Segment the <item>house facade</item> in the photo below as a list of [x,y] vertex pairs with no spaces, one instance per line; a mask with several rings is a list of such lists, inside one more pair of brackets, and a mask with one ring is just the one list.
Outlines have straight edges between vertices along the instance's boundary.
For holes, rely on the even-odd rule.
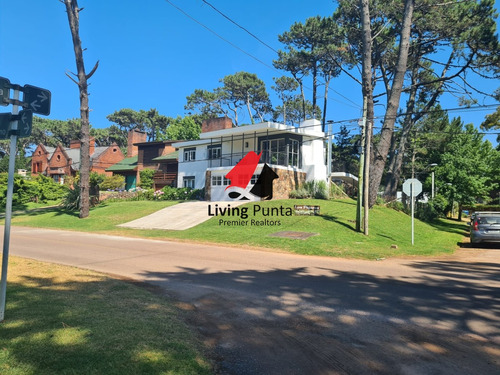
[[146,142],[147,138],[147,133],[135,130],[131,130],[128,134],[128,142],[127,157],[118,163],[107,168],[106,172],[125,176],[126,190],[133,189],[139,185],[140,181],[140,172],[145,169],[155,169],[153,189],[158,190],[165,186],[177,186],[177,169],[178,163],[177,156],[178,154],[172,144],[176,141],[166,141]]
[[[265,122],[233,128],[230,118],[219,118],[210,120],[204,122],[199,140],[174,143],[172,146],[177,148],[179,157],[177,182],[178,187],[189,187],[199,189],[205,188],[206,199],[214,201],[232,200],[227,193],[227,189],[231,182],[226,176],[237,163],[252,151],[261,156],[247,190],[251,189],[252,185],[256,183],[261,171],[266,163],[279,177],[273,183],[273,198],[280,199],[288,199],[290,191],[296,189],[305,181],[326,180],[327,172],[325,160],[324,133],[321,129],[321,123],[317,120],[308,120],[303,122],[297,127],[271,122]],[[258,200],[257,196],[249,199]]]
[[[63,184],[67,176],[75,176],[80,167],[80,140],[71,141],[69,149],[60,145],[54,148],[39,144],[32,155],[31,170],[32,177],[41,174],[52,178],[55,181]],[[110,146],[100,147],[95,147],[95,141],[92,137],[90,141],[90,158],[91,170],[101,174],[112,175],[105,170],[112,165],[124,159],[124,155],[118,146],[115,143]]]

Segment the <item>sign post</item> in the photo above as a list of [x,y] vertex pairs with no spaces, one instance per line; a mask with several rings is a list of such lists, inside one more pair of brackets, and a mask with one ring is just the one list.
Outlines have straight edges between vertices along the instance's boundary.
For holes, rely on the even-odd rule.
[[403,193],[410,197],[411,203],[411,226],[412,234],[411,232],[412,245],[414,245],[414,198],[422,192],[422,186],[421,182],[417,179],[409,179],[404,182],[403,187]]
[[[46,115],[50,114],[50,102],[51,96],[50,91],[25,84],[24,88],[18,85],[11,84],[7,78],[0,77],[0,105],[13,104],[12,113],[4,113],[0,114],[0,139],[8,139],[10,136],[10,149],[5,218],[3,246],[0,286],[0,323],[4,320],[6,301],[7,275],[10,240],[10,233],[12,213],[12,202],[14,186],[15,158],[17,153],[17,141],[18,137],[27,137],[31,135],[32,127],[32,119],[33,113],[38,113]],[[24,92],[23,101],[20,101],[20,91]],[[12,99],[9,98],[11,89],[13,89],[14,94]],[[19,111],[19,105],[26,109]]]
[[[17,134],[16,136],[18,121],[12,121],[10,131],[12,134],[10,137],[10,151],[8,177],[6,208],[4,231],[4,236],[2,260],[2,265],[0,287],[0,322],[4,320],[4,316],[6,300],[7,273],[10,239],[10,233],[12,210],[12,203],[14,180],[15,159],[17,142]],[[13,105],[12,114],[17,115],[18,113],[18,105]],[[14,99],[19,100],[19,90],[14,90]]]

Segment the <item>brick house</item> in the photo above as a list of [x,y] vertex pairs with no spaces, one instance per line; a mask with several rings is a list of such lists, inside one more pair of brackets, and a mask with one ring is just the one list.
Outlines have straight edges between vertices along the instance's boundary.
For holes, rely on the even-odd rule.
[[177,181],[178,161],[178,153],[172,145],[175,141],[164,141],[146,142],[147,137],[146,133],[135,130],[131,130],[128,135],[128,143],[127,158],[107,168],[106,171],[125,176],[126,182],[126,190],[132,189],[139,185],[140,181],[140,172],[145,169],[151,169],[155,170],[154,181],[154,190],[160,189],[165,186],[176,186]]
[[[66,176],[75,176],[80,167],[80,140],[70,141],[70,147],[66,148],[60,145],[54,148],[39,144],[33,153],[31,165],[32,176],[42,174],[52,178],[57,182],[63,184]],[[98,147],[95,146],[95,140],[91,137],[90,146],[90,158],[91,170],[101,174],[112,175],[112,173],[106,171],[107,168],[124,159],[124,155],[118,146],[115,143],[110,146]]]

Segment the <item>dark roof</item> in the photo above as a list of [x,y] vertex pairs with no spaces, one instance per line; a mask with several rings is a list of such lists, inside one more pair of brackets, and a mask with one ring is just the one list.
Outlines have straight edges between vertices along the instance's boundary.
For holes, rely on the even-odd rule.
[[141,142],[133,143],[133,145],[138,146],[148,146],[159,145],[166,144],[164,145],[169,145],[176,142],[180,142],[177,140],[165,140],[161,141],[153,141]]
[[106,171],[117,172],[133,171],[137,169],[138,156],[134,156],[132,157],[126,158],[119,162],[107,168]]

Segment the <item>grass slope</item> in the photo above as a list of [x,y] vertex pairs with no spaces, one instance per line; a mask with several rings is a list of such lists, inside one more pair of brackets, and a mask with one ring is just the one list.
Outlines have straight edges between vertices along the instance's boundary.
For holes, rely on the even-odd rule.
[[[254,215],[254,203],[249,203],[242,207],[248,207],[248,225],[238,226],[221,225],[219,220],[238,220],[240,217],[215,217],[193,228],[183,231],[147,230],[137,230],[126,228],[117,228],[116,224],[123,223],[151,213],[176,202],[115,202],[102,205],[93,209],[89,218],[79,220],[77,215],[58,210],[52,210],[17,216],[12,220],[15,225],[19,225],[106,233],[129,236],[160,238],[171,238],[194,241],[253,246],[272,248],[302,254],[371,259],[410,255],[434,255],[453,252],[466,233],[466,226],[461,223],[444,220],[429,224],[415,220],[415,245],[411,245],[411,219],[408,215],[378,205],[370,210],[369,237],[355,231],[355,202],[350,200],[327,201],[323,200],[277,200],[256,203],[263,209]],[[296,204],[320,205],[321,209],[321,216],[264,216],[262,212],[264,208],[275,207],[292,208]],[[317,233],[318,235],[302,240],[272,237],[268,235],[280,231],[300,231]],[[279,221],[280,225],[250,226],[252,219],[257,221],[268,220]]]
[[[293,208],[294,204],[320,205],[321,216],[294,216],[267,217],[258,212],[256,216],[250,215],[249,219],[262,220],[280,220],[280,226],[231,226],[219,225],[220,218],[214,218],[194,228],[182,232],[170,233],[172,237],[233,244],[243,244],[280,249],[301,254],[370,259],[406,255],[432,255],[453,252],[465,233],[459,224],[457,230],[450,222],[440,221],[432,225],[415,220],[415,245],[411,245],[411,218],[403,213],[379,206],[370,209],[370,232],[368,237],[355,231],[355,202],[348,200],[327,201],[321,200],[285,200],[281,201],[261,202],[257,204],[262,207],[288,207]],[[304,240],[271,237],[268,235],[279,231],[301,231],[319,234]],[[397,249],[390,246],[397,245]],[[250,207],[249,214],[253,211]]]
[[4,322],[0,323],[0,374],[5,375],[93,374],[100,375],[148,374],[211,374],[210,366],[201,353],[200,346],[186,326],[177,318],[178,312],[168,301],[129,283],[112,279],[91,271],[11,257],[10,261],[6,313]]

